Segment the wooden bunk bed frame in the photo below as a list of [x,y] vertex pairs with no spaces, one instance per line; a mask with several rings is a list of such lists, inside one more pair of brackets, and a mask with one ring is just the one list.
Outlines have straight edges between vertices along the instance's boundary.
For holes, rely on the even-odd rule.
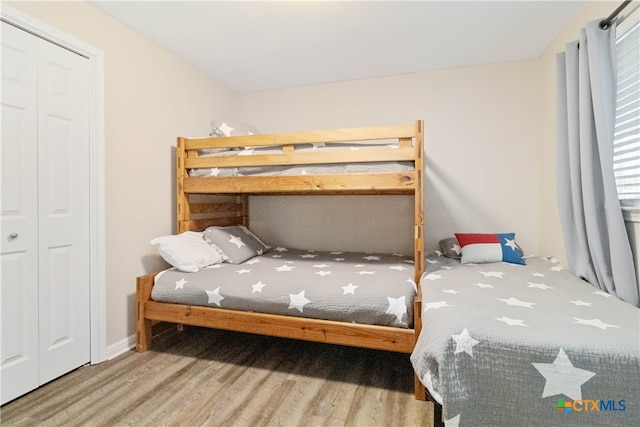
[[[415,200],[414,245],[415,280],[418,290],[414,303],[414,329],[359,324],[177,304],[157,302],[151,299],[151,295],[155,274],[137,277],[137,351],[142,352],[150,348],[152,337],[151,327],[154,322],[166,322],[343,345],[406,353],[412,352],[421,327],[421,297],[419,280],[424,270],[423,169],[423,120],[407,125],[389,126],[215,138],[178,138],[176,152],[177,232],[201,231],[210,226],[249,225],[249,195],[413,195]],[[328,174],[282,176],[190,177],[188,173],[191,168],[372,162],[405,161],[414,163],[414,170],[401,172]],[[296,152],[295,147],[300,144],[377,140],[398,140],[398,148],[382,148],[329,152]],[[281,146],[281,154],[223,157],[202,157],[198,155],[200,149],[233,148],[240,149],[260,146]],[[415,378],[415,398],[425,400],[424,388]]]

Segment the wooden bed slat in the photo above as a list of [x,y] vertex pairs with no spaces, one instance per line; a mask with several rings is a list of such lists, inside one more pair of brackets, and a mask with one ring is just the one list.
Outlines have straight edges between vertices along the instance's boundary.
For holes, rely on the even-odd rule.
[[234,311],[225,309],[162,303],[148,300],[145,305],[145,318],[153,320],[175,322],[190,325],[304,340],[384,350],[405,353],[410,353],[413,349],[415,342],[413,329],[405,329],[384,327],[369,325],[358,325],[354,327],[349,323],[249,312]]
[[411,148],[392,148],[364,149],[350,151],[316,152],[287,152],[268,154],[256,154],[245,156],[202,157],[185,159],[186,169],[199,168],[261,166],[268,164],[272,166],[283,165],[339,164],[396,161],[412,161],[415,157],[415,150]]
[[249,193],[254,194],[265,193],[312,192],[321,192],[325,190],[365,191],[404,190],[406,194],[412,194],[414,190],[415,172],[403,172],[401,173],[350,174],[305,175],[291,176],[246,176],[239,180],[235,177],[183,178],[183,189],[185,193]]
[[276,134],[265,134],[219,138],[212,137],[188,139],[185,148],[189,150],[212,148],[228,148],[283,145],[293,145],[336,142],[377,140],[407,138],[415,138],[415,125],[399,125],[397,126],[388,126],[342,129],[282,133]]

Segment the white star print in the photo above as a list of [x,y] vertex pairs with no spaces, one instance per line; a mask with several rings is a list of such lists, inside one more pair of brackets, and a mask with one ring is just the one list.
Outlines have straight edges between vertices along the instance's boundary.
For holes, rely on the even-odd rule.
[[509,299],[505,299],[497,298],[499,300],[504,302],[508,305],[513,306],[518,306],[525,307],[531,309],[535,307],[531,307],[537,303],[526,302],[516,299],[517,298],[510,297]]
[[290,266],[288,265],[284,265],[276,268],[274,269],[280,272],[287,271],[292,271],[295,267]]
[[178,289],[184,289],[184,284],[188,283],[189,282],[184,279],[185,278],[181,278],[181,280],[175,282],[176,288],[175,286],[176,291]]
[[361,271],[356,274],[365,275],[373,275],[376,273],[372,271]]
[[562,267],[560,266],[553,266],[555,267],[551,267],[550,270],[555,271],[562,271]]
[[253,258],[247,261],[246,260],[246,264],[250,265],[261,262],[259,258]]
[[481,274],[485,277],[492,277],[503,278],[502,276],[506,273],[502,272],[497,272],[492,271],[488,272],[478,272]]
[[517,248],[517,246],[515,242],[515,239],[509,239],[505,238],[505,246],[507,246],[511,248],[514,252]]
[[265,284],[260,281],[259,282],[253,285],[252,286],[252,293],[259,292],[261,293],[263,288],[267,285]]
[[494,286],[490,284],[478,283],[476,283],[472,285],[475,286],[477,286],[481,288],[494,288]]
[[592,303],[588,302],[586,302],[579,300],[575,300],[573,301],[569,301],[569,302],[574,304],[577,306],[592,306]]
[[229,265],[230,264],[216,264],[212,265],[205,267],[205,269],[216,269],[223,268]]
[[348,286],[341,287],[344,291],[343,295],[350,294],[355,294],[355,290],[358,286],[353,285],[350,282]]
[[341,251],[334,251],[329,253],[332,255],[339,255],[345,252]]
[[598,290],[597,290],[592,293],[593,294],[598,295],[607,298],[612,296],[611,294]]
[[311,301],[306,298],[305,297],[305,289],[298,294],[289,294],[290,300],[289,309],[296,309],[300,312],[303,313],[303,307]]
[[314,268],[326,268],[330,266],[326,264],[319,264],[317,265],[313,265]]
[[423,311],[426,311],[430,309],[436,309],[436,310],[443,307],[449,307],[451,306],[445,302],[447,301],[437,301],[439,302],[434,302],[426,303],[424,308]]
[[248,147],[244,147],[244,150],[243,150],[238,153],[238,156],[249,156],[253,155],[254,148]]
[[464,352],[468,354],[473,357],[472,348],[480,342],[470,336],[468,330],[465,328],[460,335],[452,335],[452,337],[456,342],[456,348],[454,354],[461,353],[459,352]]
[[432,264],[436,264],[440,262],[438,260],[434,260],[427,258],[425,259],[428,263]]
[[229,242],[236,245],[239,248],[246,245],[242,240],[240,237],[231,235]]
[[433,273],[430,273],[423,277],[428,280],[435,280],[444,278],[441,275]]
[[454,417],[448,420],[445,420],[445,423],[447,427],[459,427],[459,425],[461,414],[459,414]]
[[220,302],[225,298],[219,294],[220,287],[219,287],[212,291],[206,290],[206,293],[208,297],[208,303],[211,304],[211,303],[215,304],[220,307]]
[[525,325],[523,320],[513,319],[504,316],[501,318],[494,318],[494,319],[505,323],[510,326],[520,326],[527,327],[527,325]]
[[536,288],[544,290],[549,289],[556,289],[553,287],[549,286],[545,284],[535,283],[531,282],[527,282],[529,288]]
[[545,274],[537,272],[533,272],[535,273],[530,273],[535,277],[545,277]]
[[405,301],[405,296],[397,298],[387,297],[389,305],[386,311],[387,314],[395,315],[398,321],[401,322],[403,317],[407,312],[407,309]]
[[225,123],[224,123],[217,129],[219,130],[226,136],[228,137],[231,136],[231,131],[235,130],[233,129],[236,129],[229,126]]
[[364,264],[357,264],[355,265],[354,266],[354,267],[359,268],[365,267],[364,266]]
[[339,262],[343,261],[346,259],[344,258],[335,258],[332,260]]
[[443,290],[443,292],[451,294],[457,294],[460,292],[452,289],[445,289],[447,290]]
[[333,274],[329,271],[326,271],[322,270],[324,271],[319,271],[315,273],[315,274],[319,275],[323,277],[326,275],[328,275]]
[[235,271],[239,274],[246,274],[251,272],[253,270],[246,269],[243,269]]
[[209,176],[216,177],[218,177],[221,170],[219,168],[215,167],[210,170]]
[[365,259],[369,261],[376,260],[380,260],[380,257],[378,256],[367,256],[362,258]]
[[545,379],[545,385],[542,394],[542,398],[562,394],[574,400],[582,400],[581,386],[594,376],[594,372],[581,369],[574,367],[566,354],[561,347],[553,363],[531,363]]
[[605,323],[599,319],[588,319],[590,320],[578,318],[573,317],[574,320],[576,320],[575,324],[587,325],[596,327],[600,329],[605,330],[609,327],[614,328],[619,328],[619,326]]
[[389,267],[390,269],[395,270],[402,271],[406,270],[406,268],[402,266],[398,265],[399,266],[393,266]]
[[306,254],[299,256],[302,258],[314,258],[318,256],[319,255],[311,254]]
[[273,250],[280,252],[284,252],[288,251],[288,249],[283,247],[277,247]]

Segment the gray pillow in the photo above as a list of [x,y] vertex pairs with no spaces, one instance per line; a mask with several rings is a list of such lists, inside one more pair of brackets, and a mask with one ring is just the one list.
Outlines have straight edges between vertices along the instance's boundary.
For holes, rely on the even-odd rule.
[[447,238],[440,240],[439,244],[442,254],[448,258],[461,259],[461,248],[456,238],[452,236],[451,238]]
[[231,226],[229,227],[210,227],[205,230],[203,235],[205,241],[215,248],[225,262],[235,264],[239,264],[256,256],[266,253],[272,249],[253,233],[244,226]]

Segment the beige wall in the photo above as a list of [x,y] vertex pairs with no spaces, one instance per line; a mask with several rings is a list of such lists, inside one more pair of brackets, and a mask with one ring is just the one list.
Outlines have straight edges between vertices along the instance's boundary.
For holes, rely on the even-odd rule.
[[[102,50],[105,55],[107,294],[107,345],[118,343],[134,333],[134,277],[165,266],[148,242],[153,237],[174,232],[173,149],[176,135],[201,136],[209,132],[209,120],[226,120],[235,116],[265,132],[406,123],[424,118],[426,133],[426,248],[433,249],[438,240],[459,231],[514,231],[526,252],[564,257],[555,199],[555,54],[565,41],[576,39],[578,28],[590,18],[610,13],[612,2],[589,3],[539,60],[514,62],[237,95],[85,2],[6,2],[13,7]],[[260,196],[252,199],[252,227],[270,243],[322,248],[385,250],[412,252],[412,200],[406,196],[350,198],[324,197],[322,203],[302,197],[275,199]]]
[[541,137],[538,156],[541,160],[538,164],[540,179],[540,246],[541,253],[556,255],[562,264],[567,265],[565,249],[558,212],[556,182],[556,53],[564,51],[566,43],[576,40],[580,37],[580,29],[588,22],[592,20],[606,17],[616,8],[617,2],[599,1],[589,1],[551,44],[540,57],[541,103],[540,119],[541,127]]
[[209,122],[212,118],[227,115],[232,106],[233,93],[86,2],[7,2],[11,7],[104,51],[105,69],[106,238],[107,346],[120,342],[135,332],[135,277],[165,267],[149,240],[154,237],[174,232],[174,213],[173,150],[176,135],[199,136],[209,133]]
[[[424,119],[426,156],[425,215],[427,249],[433,249],[439,240],[456,232],[514,232],[527,252],[537,253],[539,248],[538,201],[539,172],[537,168],[540,142],[538,61],[532,60],[420,73],[415,74],[243,94],[237,97],[237,115],[262,132],[409,123],[416,119]],[[325,204],[312,204],[304,199],[279,199],[259,198],[253,199],[252,226],[267,239],[282,244],[316,247],[412,252],[412,199],[395,196],[395,200],[328,198]],[[331,232],[327,234],[326,220],[331,222]]]

